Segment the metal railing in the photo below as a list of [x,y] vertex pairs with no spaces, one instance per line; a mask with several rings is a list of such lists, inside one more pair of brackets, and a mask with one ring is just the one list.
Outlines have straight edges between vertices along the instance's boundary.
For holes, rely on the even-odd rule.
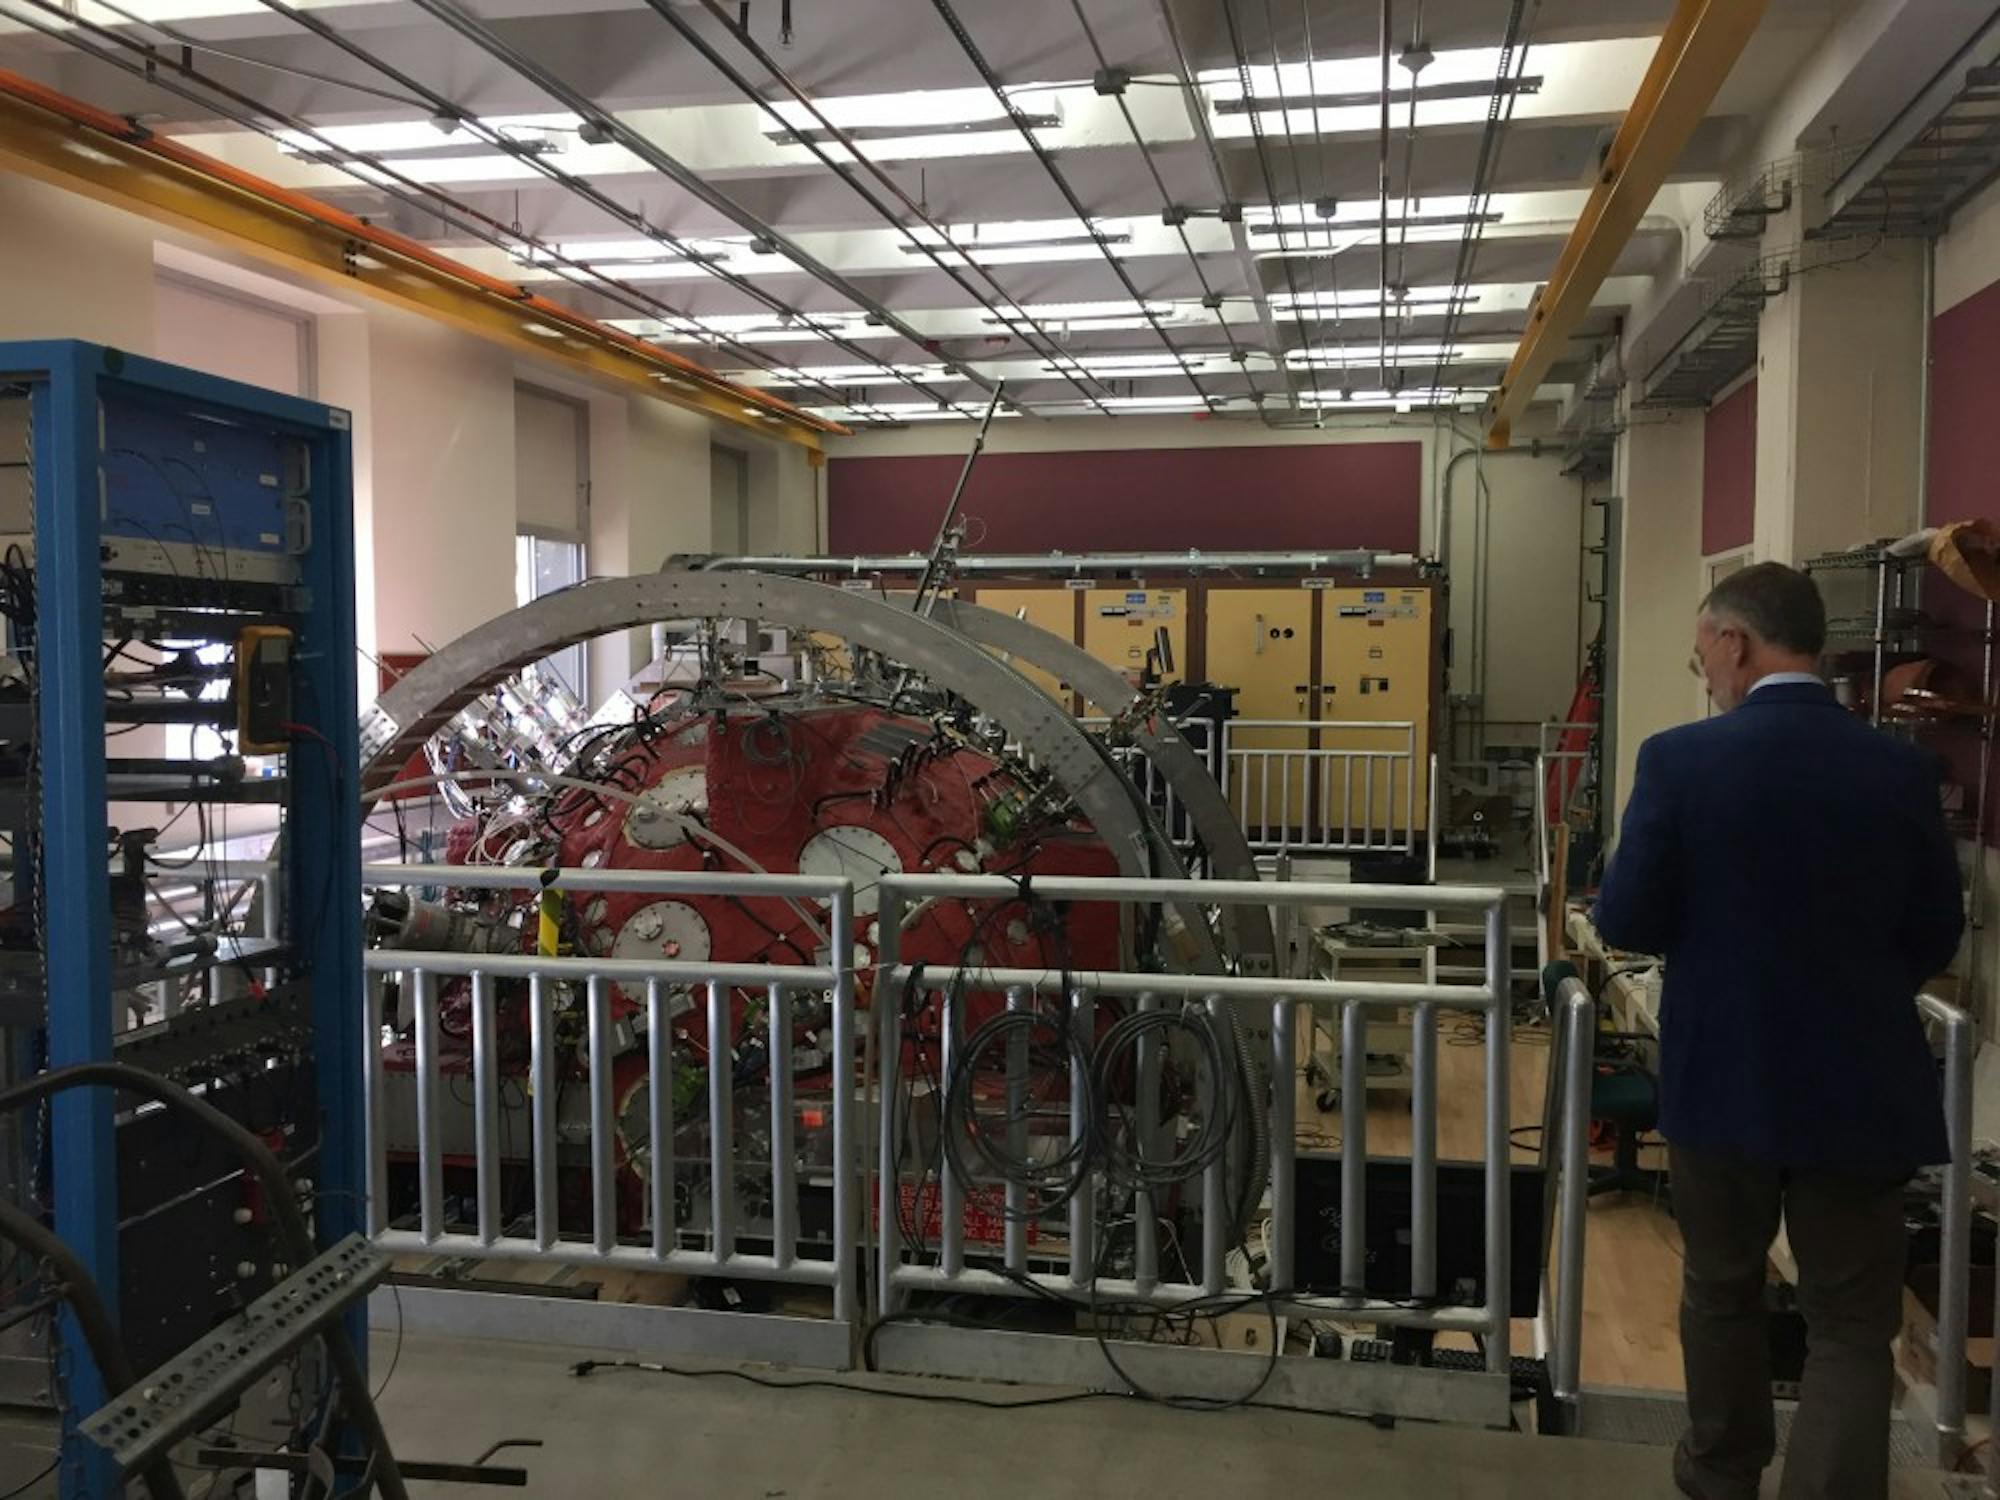
[[[1363,721],[1235,719],[1224,724],[1226,772],[1225,789],[1252,849],[1262,853],[1416,852],[1420,846],[1417,819],[1418,783],[1427,773],[1420,761],[1416,727],[1412,721]],[[1325,743],[1327,737],[1379,736],[1378,749]],[[1297,744],[1245,743],[1245,737],[1297,739]]]
[[[1108,752],[1126,774],[1176,846],[1187,846],[1193,839],[1192,825],[1171,783],[1155,761],[1137,744],[1108,745]],[[1227,742],[1226,727],[1211,717],[1186,717],[1171,721],[1200,761],[1220,780],[1224,748]],[[1099,734],[1114,721],[1102,716],[1082,716],[1077,721],[1083,726]]]
[[[369,1229],[378,1243],[392,1250],[540,1261],[820,1286],[833,1293],[833,1336],[812,1342],[824,1362],[842,1364],[859,1313],[854,1072],[853,888],[846,880],[787,875],[391,864],[364,866],[365,886],[568,892],[777,899],[826,906],[827,962],[803,965],[370,949],[364,956],[371,990],[365,1018]],[[802,1257],[793,1065],[794,1002],[810,992],[830,1004],[831,1258]],[[380,998],[386,977],[400,976],[413,994],[417,1228],[391,1224]],[[739,989],[760,997],[767,1011],[768,1115],[760,1122],[769,1139],[770,1214],[754,1235],[738,1200],[737,1102],[731,995]],[[706,1009],[707,1224],[677,1224],[674,1017],[698,993]],[[532,1170],[531,1233],[518,1233],[502,1214],[503,1048],[496,1017],[497,987],[519,981],[526,985],[528,1153]],[[444,1126],[447,1071],[441,1066],[440,981],[463,981],[470,989],[471,1151]],[[566,1130],[559,1115],[564,1069],[557,1021],[558,998],[582,1000],[587,1130]],[[643,1029],[646,1150],[619,1159],[619,1112],[614,1077],[623,1042],[633,1051]],[[581,1136],[588,1188],[588,1237],[565,1234],[560,1222],[559,1176],[576,1169],[570,1136]],[[471,1156],[473,1224],[460,1228],[448,1220],[445,1167]],[[619,1172],[640,1176],[648,1235],[646,1244],[619,1233]],[[645,997],[628,1020],[614,1013],[613,987]],[[768,1252],[742,1249],[746,1238],[769,1242]]]
[[[1964,1452],[1967,1393],[1965,1356],[1970,1283],[1973,1060],[1978,1044],[1975,1024],[1967,1012],[1925,992],[1915,1001],[1923,1018],[1945,1032],[1944,1089],[1950,1160],[1942,1172],[1939,1299],[1935,1356],[1937,1373],[1931,1439],[1935,1461],[1948,1469]],[[1559,1147],[1556,1152],[1556,1276],[1546,1285],[1553,1333],[1550,1368],[1553,1395],[1573,1413],[1583,1392],[1581,1363],[1585,1229],[1589,1188],[1590,1088],[1597,1031],[1596,1003],[1579,977],[1564,979],[1556,991],[1554,1065],[1561,1068]],[[1995,1390],[1992,1417],[2000,1432],[2000,1387]]]
[[[1483,1340],[1485,1375],[1345,1361],[1277,1361],[1262,1398],[1283,1404],[1353,1403],[1350,1409],[1504,1423],[1510,1362],[1509,942],[1506,892],[1487,888],[1399,887],[1401,905],[1480,914],[1487,930],[1484,980],[1469,984],[1250,978],[1201,974],[972,968],[945,976],[902,962],[899,941],[906,913],[932,901],[1019,900],[1021,883],[1004,877],[888,875],[880,884],[881,954],[876,994],[900,999],[872,1007],[878,1098],[896,1100],[906,1086],[902,1011],[939,997],[940,1080],[954,1080],[966,1053],[964,992],[1006,995],[1009,1010],[1028,1009],[1050,994],[1059,1033],[1090,1038],[1099,999],[1122,998],[1137,1012],[1198,1006],[1219,1030],[1231,1005],[1268,1015],[1268,1066],[1277,1086],[1249,1106],[1264,1112],[1269,1151],[1268,1287],[1250,1297],[1256,1305],[1380,1326],[1471,1333]],[[1162,1207],[1149,1186],[1128,1187],[1129,1216],[1105,1172],[1081,1166],[1056,1233],[1031,1243],[1024,1188],[1005,1182],[1004,1230],[969,1244],[967,1186],[955,1169],[943,1171],[934,1233],[921,1211],[913,1230],[904,1212],[908,1143],[885,1119],[877,1140],[875,1199],[880,1232],[876,1271],[876,1366],[917,1372],[1088,1383],[1104,1378],[1091,1341],[916,1325],[903,1306],[912,1293],[1032,1294],[1173,1309],[1229,1296],[1226,1260],[1236,1237],[1224,1160],[1209,1160],[1198,1177],[1200,1277],[1175,1279],[1160,1265]],[[1437,1031],[1441,1010],[1484,1018],[1483,1304],[1440,1305],[1437,1263]],[[1301,1291],[1294,1285],[1296,1011],[1313,1001],[1337,1004],[1344,1033],[1338,1287],[1332,1292]],[[1369,1295],[1366,1029],[1370,1011],[1411,1010],[1412,1117],[1409,1297]],[[1380,887],[1345,884],[1036,877],[1033,896],[1056,901],[1348,908],[1380,898]],[[1245,1355],[1119,1342],[1119,1364],[1200,1389],[1202,1380],[1230,1382]],[[1089,1047],[1067,1049],[1067,1121],[1047,1149],[1091,1161]],[[1130,1275],[1103,1277],[1098,1236],[1107,1208],[1134,1226]],[[1153,1119],[1164,1048],[1141,1043],[1132,1085],[1142,1119]],[[1010,1133],[1020,1118],[1016,1069],[1007,1067]],[[974,1181],[976,1191],[999,1197],[1000,1184]]]

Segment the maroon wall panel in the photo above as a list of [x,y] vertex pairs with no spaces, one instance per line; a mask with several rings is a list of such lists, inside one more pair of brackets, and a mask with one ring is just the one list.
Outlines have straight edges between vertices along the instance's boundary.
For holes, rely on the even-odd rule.
[[1979,517],[2000,517],[2000,483],[1996,483],[1993,442],[2000,411],[2000,283],[1996,283],[1938,315],[1932,323],[1932,391],[1926,519],[1933,524]]
[[[1996,483],[1992,442],[2000,409],[2000,282],[1936,315],[1931,328],[1932,380],[1926,520],[1930,525],[1981,517],[2000,519],[2000,483]],[[1981,602],[1931,569],[1923,584],[1925,611],[1945,623],[1975,627],[1982,621]],[[1977,748],[1971,733],[1936,732],[1924,735],[1925,744],[1944,753],[1952,778],[1968,788],[1977,780]],[[1977,646],[1971,638],[1938,637],[1936,653],[1972,684],[1977,684],[1980,665]],[[1989,823],[1986,840],[1994,843],[1997,830]]]
[[[973,551],[1368,548],[1415,551],[1420,545],[1421,449],[1413,442],[987,454],[975,466],[962,507]],[[902,457],[833,457],[828,464],[829,551],[836,553],[928,550],[964,459],[959,454]]]
[[1702,550],[1705,557],[1747,546],[1753,540],[1756,461],[1756,381],[1752,379],[1723,401],[1707,410],[1704,436],[1702,514]]

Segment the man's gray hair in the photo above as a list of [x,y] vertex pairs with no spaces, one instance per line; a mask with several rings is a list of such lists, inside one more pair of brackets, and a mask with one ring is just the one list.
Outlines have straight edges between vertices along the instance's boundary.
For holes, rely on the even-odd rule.
[[1815,582],[1804,573],[1773,561],[1747,567],[1719,581],[1703,601],[1702,612],[1731,618],[1768,644],[1804,655],[1819,657],[1827,640],[1825,607]]

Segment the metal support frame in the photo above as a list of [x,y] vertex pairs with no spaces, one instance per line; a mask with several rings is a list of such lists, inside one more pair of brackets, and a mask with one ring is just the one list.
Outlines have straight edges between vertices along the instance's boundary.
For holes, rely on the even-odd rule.
[[[826,904],[830,939],[827,962],[813,966],[380,950],[365,954],[369,974],[411,976],[416,997],[419,1218],[415,1230],[390,1226],[382,1106],[385,1086],[375,1005],[365,1006],[361,1024],[370,1143],[367,1162],[369,1232],[384,1249],[749,1279],[829,1289],[834,1321],[781,1343],[791,1358],[841,1363],[860,1325],[857,1243],[853,886],[843,879],[698,871],[569,870],[389,864],[366,866],[362,877],[369,887],[447,886],[483,890],[599,892],[777,898]],[[729,1189],[737,1172],[730,1048],[710,1046],[708,1091],[710,1222],[678,1229],[674,1208],[675,1138],[669,1046],[677,991],[702,997],[711,1038],[730,1033],[729,991],[737,987],[768,996],[770,1031],[769,1124],[773,1186],[768,1254],[738,1249],[745,1228]],[[832,1235],[829,1259],[799,1255],[798,1175],[791,1144],[795,1097],[789,1070],[791,998],[808,989],[831,997]],[[530,985],[531,1156],[535,1182],[532,1234],[505,1233],[498,1214],[502,1141],[492,984],[525,979]],[[644,991],[649,1151],[643,1171],[651,1230],[648,1244],[626,1243],[616,1234],[617,1164],[610,986]],[[552,990],[567,983],[586,996],[591,1226],[589,1238],[564,1238],[556,1222],[558,1155]],[[439,979],[469,979],[473,995],[474,1226],[455,1230],[445,1220],[443,1178],[447,1150],[441,1123],[442,1074],[437,1044]],[[681,1238],[706,1234],[707,1249],[685,1247]]]
[[[323,1230],[336,1238],[359,1224],[352,1206],[361,1190],[360,1056],[346,1001],[360,986],[358,858],[351,832],[359,820],[352,769],[357,763],[350,443],[345,411],[79,342],[0,344],[0,382],[27,385],[33,434],[40,756],[44,767],[40,835],[45,924],[50,1069],[111,1061],[116,1018],[110,989],[103,664],[103,589],[100,564],[100,394],[120,390],[174,403],[190,411],[271,426],[307,444],[314,507],[313,542],[302,558],[299,650],[294,653],[297,712],[324,735],[328,764],[314,754],[286,785],[288,822],[300,847],[316,851],[309,870],[294,861],[285,909],[315,916],[292,933],[296,961],[312,978],[312,1009],[323,1118],[315,1176],[329,1200],[320,1213]],[[55,1227],[98,1286],[120,1285],[112,1096],[104,1090],[68,1090],[51,1101],[51,1157],[55,1183]],[[73,1363],[68,1386],[71,1414],[100,1407],[108,1393],[71,1320],[62,1337]],[[65,1495],[108,1495],[116,1479],[104,1454],[78,1446],[76,1464],[65,1464]]]
[[1151,846],[1124,776],[1089,735],[1066,715],[1050,714],[1048,696],[983,649],[947,628],[877,599],[804,579],[756,573],[674,571],[591,581],[534,602],[479,627],[427,658],[379,698],[363,725],[363,797],[368,804],[427,739],[479,693],[562,647],[631,628],[677,619],[739,618],[830,631],[951,686],[995,720],[1067,790],[1127,873],[1140,874],[1150,866]]
[[1492,446],[1507,447],[1512,423],[1525,412],[1542,380],[1561,352],[1759,23],[1767,0],[1679,0],[1633,103],[1612,142],[1594,188],[1530,316],[1528,330],[1482,415]]
[[[1288,1375],[1275,1399],[1296,1382],[1299,1403],[1411,1416],[1448,1414],[1499,1425],[1507,1421],[1510,1269],[1509,1014],[1511,980],[1506,891],[1474,887],[1399,888],[1405,905],[1480,915],[1486,928],[1486,961],[1481,984],[1450,984],[981,968],[923,982],[901,959],[897,939],[906,909],[922,900],[1004,900],[1019,897],[1017,882],[992,876],[888,875],[878,885],[882,937],[876,993],[895,994],[918,981],[945,993],[944,1073],[950,1077],[965,990],[1053,993],[1082,1014],[1098,997],[1125,996],[1144,1009],[1175,1001],[1219,1013],[1228,1004],[1269,1005],[1272,1076],[1292,1076],[1295,1009],[1318,1000],[1341,1004],[1350,1029],[1363,1025],[1366,1009],[1412,1007],[1414,1031],[1437,1026],[1440,1011],[1459,1010],[1485,1016],[1485,1305],[1478,1307],[1414,1307],[1365,1295],[1365,1115],[1350,1109],[1343,1136],[1342,1293],[1322,1298],[1295,1291],[1289,1250],[1295,1226],[1292,1092],[1281,1086],[1251,1107],[1268,1111],[1272,1259],[1269,1289],[1256,1296],[1283,1309],[1384,1326],[1477,1332],[1485,1343],[1485,1376],[1440,1370],[1384,1382],[1371,1367],[1348,1364]],[[876,1318],[896,1318],[910,1291],[1018,1296],[1026,1283],[1058,1296],[1097,1295],[1166,1309],[1228,1293],[1222,1265],[1229,1238],[1222,1166],[1209,1166],[1202,1181],[1202,1282],[1163,1280],[1154,1257],[1137,1262],[1132,1279],[1101,1279],[1090,1252],[1088,1187],[1071,1201],[1066,1271],[1032,1271],[1019,1236],[1008,1236],[1003,1271],[968,1263],[963,1186],[948,1172],[942,1185],[936,1264],[917,1264],[887,1227],[898,1218],[902,1169],[893,1132],[878,1121],[875,1196],[880,1225],[875,1271]],[[1095,1384],[1110,1378],[1058,1337],[883,1326],[875,1339],[878,1368],[941,1374],[1070,1379]],[[1035,894],[1049,900],[1158,903],[1198,896],[1209,904],[1347,908],[1379,897],[1380,887],[1310,882],[1200,882],[1044,877],[1035,881]],[[1187,1371],[1206,1395],[1217,1380],[1248,1384],[1212,1352],[1133,1347],[1148,1368],[1170,1381]],[[896,1098],[902,1064],[898,1007],[872,1007],[878,1097]],[[1413,1107],[1420,1119],[1437,1109],[1436,1049],[1415,1037]],[[1436,1215],[1419,1210],[1412,1221],[1412,1273],[1417,1287],[1435,1276]],[[1436,1197],[1435,1151],[1422,1148],[1412,1154],[1412,1200],[1427,1207]],[[1365,1047],[1349,1046],[1343,1053],[1344,1097],[1365,1101]],[[1154,1209],[1144,1193],[1136,1197],[1137,1243],[1145,1243]],[[1092,1127],[1071,1112],[1072,1143]]]

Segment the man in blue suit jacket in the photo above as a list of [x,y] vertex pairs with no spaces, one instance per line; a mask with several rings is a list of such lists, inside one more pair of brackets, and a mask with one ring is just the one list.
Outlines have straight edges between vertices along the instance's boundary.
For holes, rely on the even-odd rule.
[[1825,610],[1811,579],[1770,562],[1727,577],[1703,602],[1691,668],[1703,677],[1720,715],[1654,736],[1642,746],[1621,835],[1597,903],[1596,926],[1612,946],[1663,955],[1660,1129],[1669,1142],[1674,1205],[1686,1246],[1681,1324],[1690,1424],[1674,1459],[1678,1486],[1696,1500],[1751,1500],[1775,1448],[1763,1298],[1766,1258],[1782,1214],[1798,1268],[1809,1351],[1780,1494],[1786,1500],[1879,1500],[1886,1495],[1892,1361],[1905,1265],[1902,1188],[1914,1169],[1949,1156],[1937,1074],[1913,1001],[1919,988],[1953,961],[1963,925],[1960,869],[1940,811],[1937,773],[1925,754],[1844,711],[1814,672],[1825,641]]

